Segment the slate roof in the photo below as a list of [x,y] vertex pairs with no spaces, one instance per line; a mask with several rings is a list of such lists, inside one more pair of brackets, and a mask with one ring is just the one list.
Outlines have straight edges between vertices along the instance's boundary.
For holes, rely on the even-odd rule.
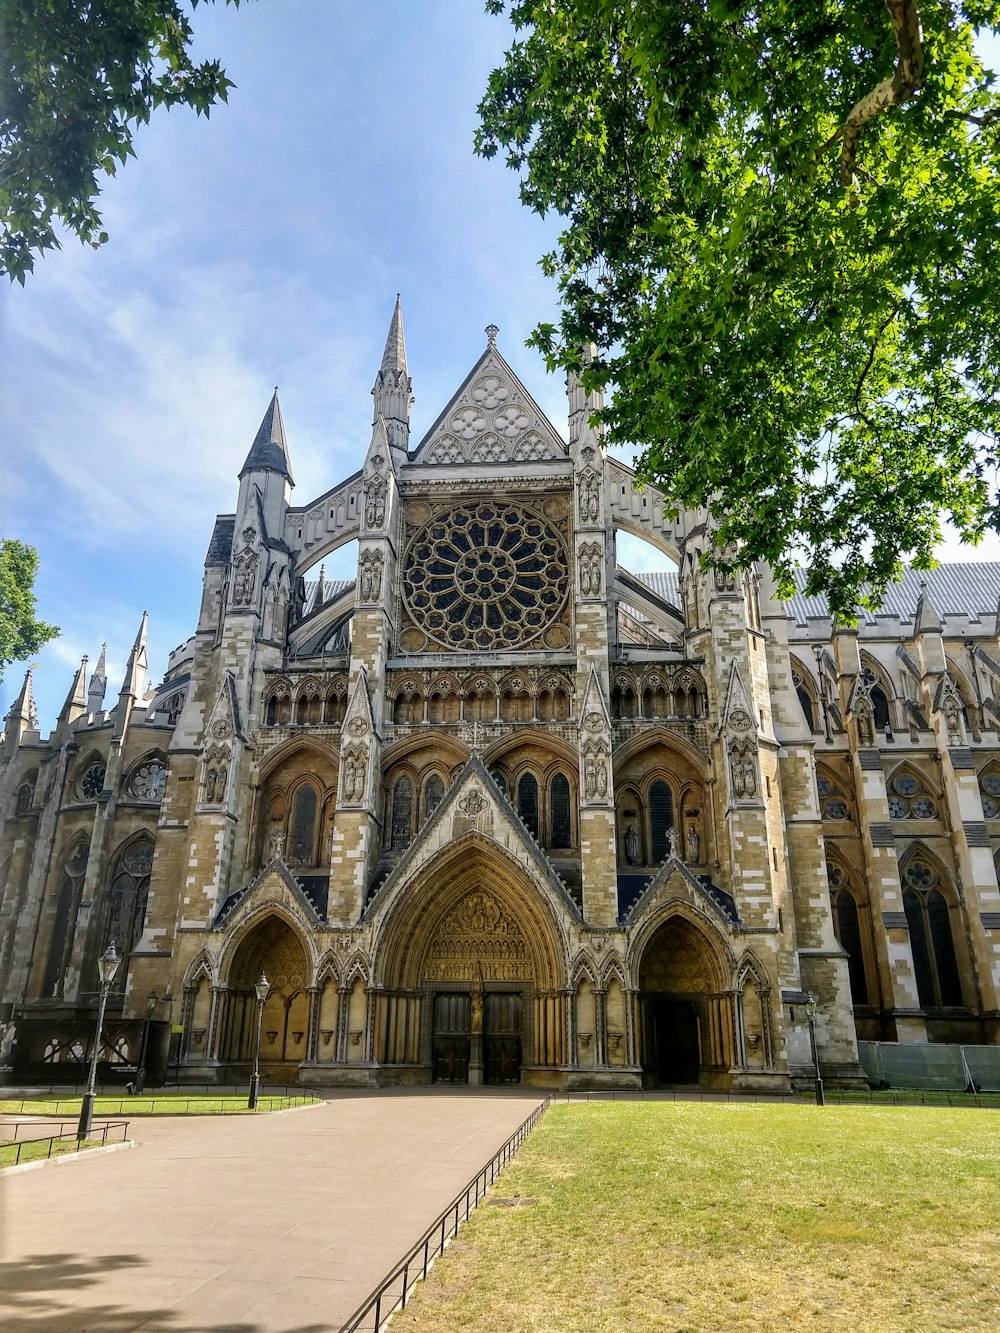
[[[905,565],[902,579],[888,589],[884,600],[877,612],[858,608],[861,624],[876,625],[882,620],[891,619],[904,623],[913,622],[922,582],[926,581],[928,595],[940,616],[964,616],[973,622],[991,618],[996,614],[1000,592],[1000,562],[942,564],[933,571],[920,571]],[[807,572],[799,569],[796,573],[797,592],[786,604],[788,614],[797,624],[806,625],[811,620],[829,618],[826,597],[805,594]],[[647,572],[634,575],[663,599],[678,604],[678,575],[673,572]]]
[[216,517],[215,527],[209,545],[206,561],[206,566],[228,566],[232,555],[232,547],[235,524],[235,515],[225,515]]
[[284,476],[294,485],[289,462],[284,427],[276,388],[239,476],[249,472],[267,470],[275,471]]

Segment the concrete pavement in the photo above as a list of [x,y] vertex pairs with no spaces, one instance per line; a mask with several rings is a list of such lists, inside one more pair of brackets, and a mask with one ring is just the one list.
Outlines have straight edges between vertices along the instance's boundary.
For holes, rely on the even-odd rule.
[[541,1100],[538,1093],[403,1089],[339,1094],[319,1106],[267,1116],[134,1120],[129,1135],[140,1144],[135,1150],[79,1159],[61,1168],[0,1176],[0,1327],[7,1333],[123,1333],[140,1328],[149,1333],[323,1333],[338,1329],[390,1268]]

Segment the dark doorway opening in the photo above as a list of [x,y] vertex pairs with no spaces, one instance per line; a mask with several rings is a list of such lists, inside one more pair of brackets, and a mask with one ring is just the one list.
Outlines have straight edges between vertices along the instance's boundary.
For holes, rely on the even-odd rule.
[[440,993],[434,996],[432,1049],[433,1069],[433,1081],[454,1084],[467,1084],[471,1042],[470,999],[469,994],[455,993]]
[[521,996],[517,994],[494,994],[485,995],[483,1039],[484,1082],[489,1085],[518,1084],[520,1079],[521,1059]]
[[698,1083],[700,1060],[697,1010],[693,1002],[655,997],[647,1000],[647,1034],[649,1061],[660,1083],[667,1085],[690,1085]]

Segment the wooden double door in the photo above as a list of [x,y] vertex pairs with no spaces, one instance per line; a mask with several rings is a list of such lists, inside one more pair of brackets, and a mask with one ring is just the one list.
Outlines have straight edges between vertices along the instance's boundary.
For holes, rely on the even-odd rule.
[[[522,1005],[520,993],[488,993],[484,995],[481,1052],[484,1083],[492,1085],[515,1084],[519,1083],[522,1055]],[[432,1045],[433,1081],[455,1084],[468,1084],[469,1068],[473,1054],[472,1009],[470,993],[443,992],[434,995]]]
[[661,1085],[692,1085],[698,1083],[701,1063],[698,1012],[694,1002],[664,996],[649,996],[646,1001],[646,1059],[643,1063]]

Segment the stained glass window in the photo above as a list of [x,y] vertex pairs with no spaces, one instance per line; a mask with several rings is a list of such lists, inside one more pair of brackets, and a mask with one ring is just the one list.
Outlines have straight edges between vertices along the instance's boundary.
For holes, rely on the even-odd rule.
[[551,845],[554,849],[569,848],[571,843],[570,785],[566,775],[557,774],[552,778],[550,798]]
[[536,839],[539,835],[538,784],[536,778],[531,774],[524,774],[518,782],[518,812],[527,829]]
[[294,800],[290,844],[290,863],[294,865],[315,865],[315,840],[318,799],[316,789],[306,783],[296,791]]
[[413,785],[409,776],[403,775],[396,780],[393,789],[390,840],[390,847],[394,850],[402,850],[408,845],[411,835],[413,796]]
[[424,815],[425,819],[430,817],[443,799],[444,791],[444,784],[442,778],[436,774],[429,777],[424,786]]
[[662,862],[668,855],[670,850],[669,837],[673,824],[672,794],[667,783],[660,779],[652,784],[649,794],[649,813],[651,844],[651,861],[655,864]]

